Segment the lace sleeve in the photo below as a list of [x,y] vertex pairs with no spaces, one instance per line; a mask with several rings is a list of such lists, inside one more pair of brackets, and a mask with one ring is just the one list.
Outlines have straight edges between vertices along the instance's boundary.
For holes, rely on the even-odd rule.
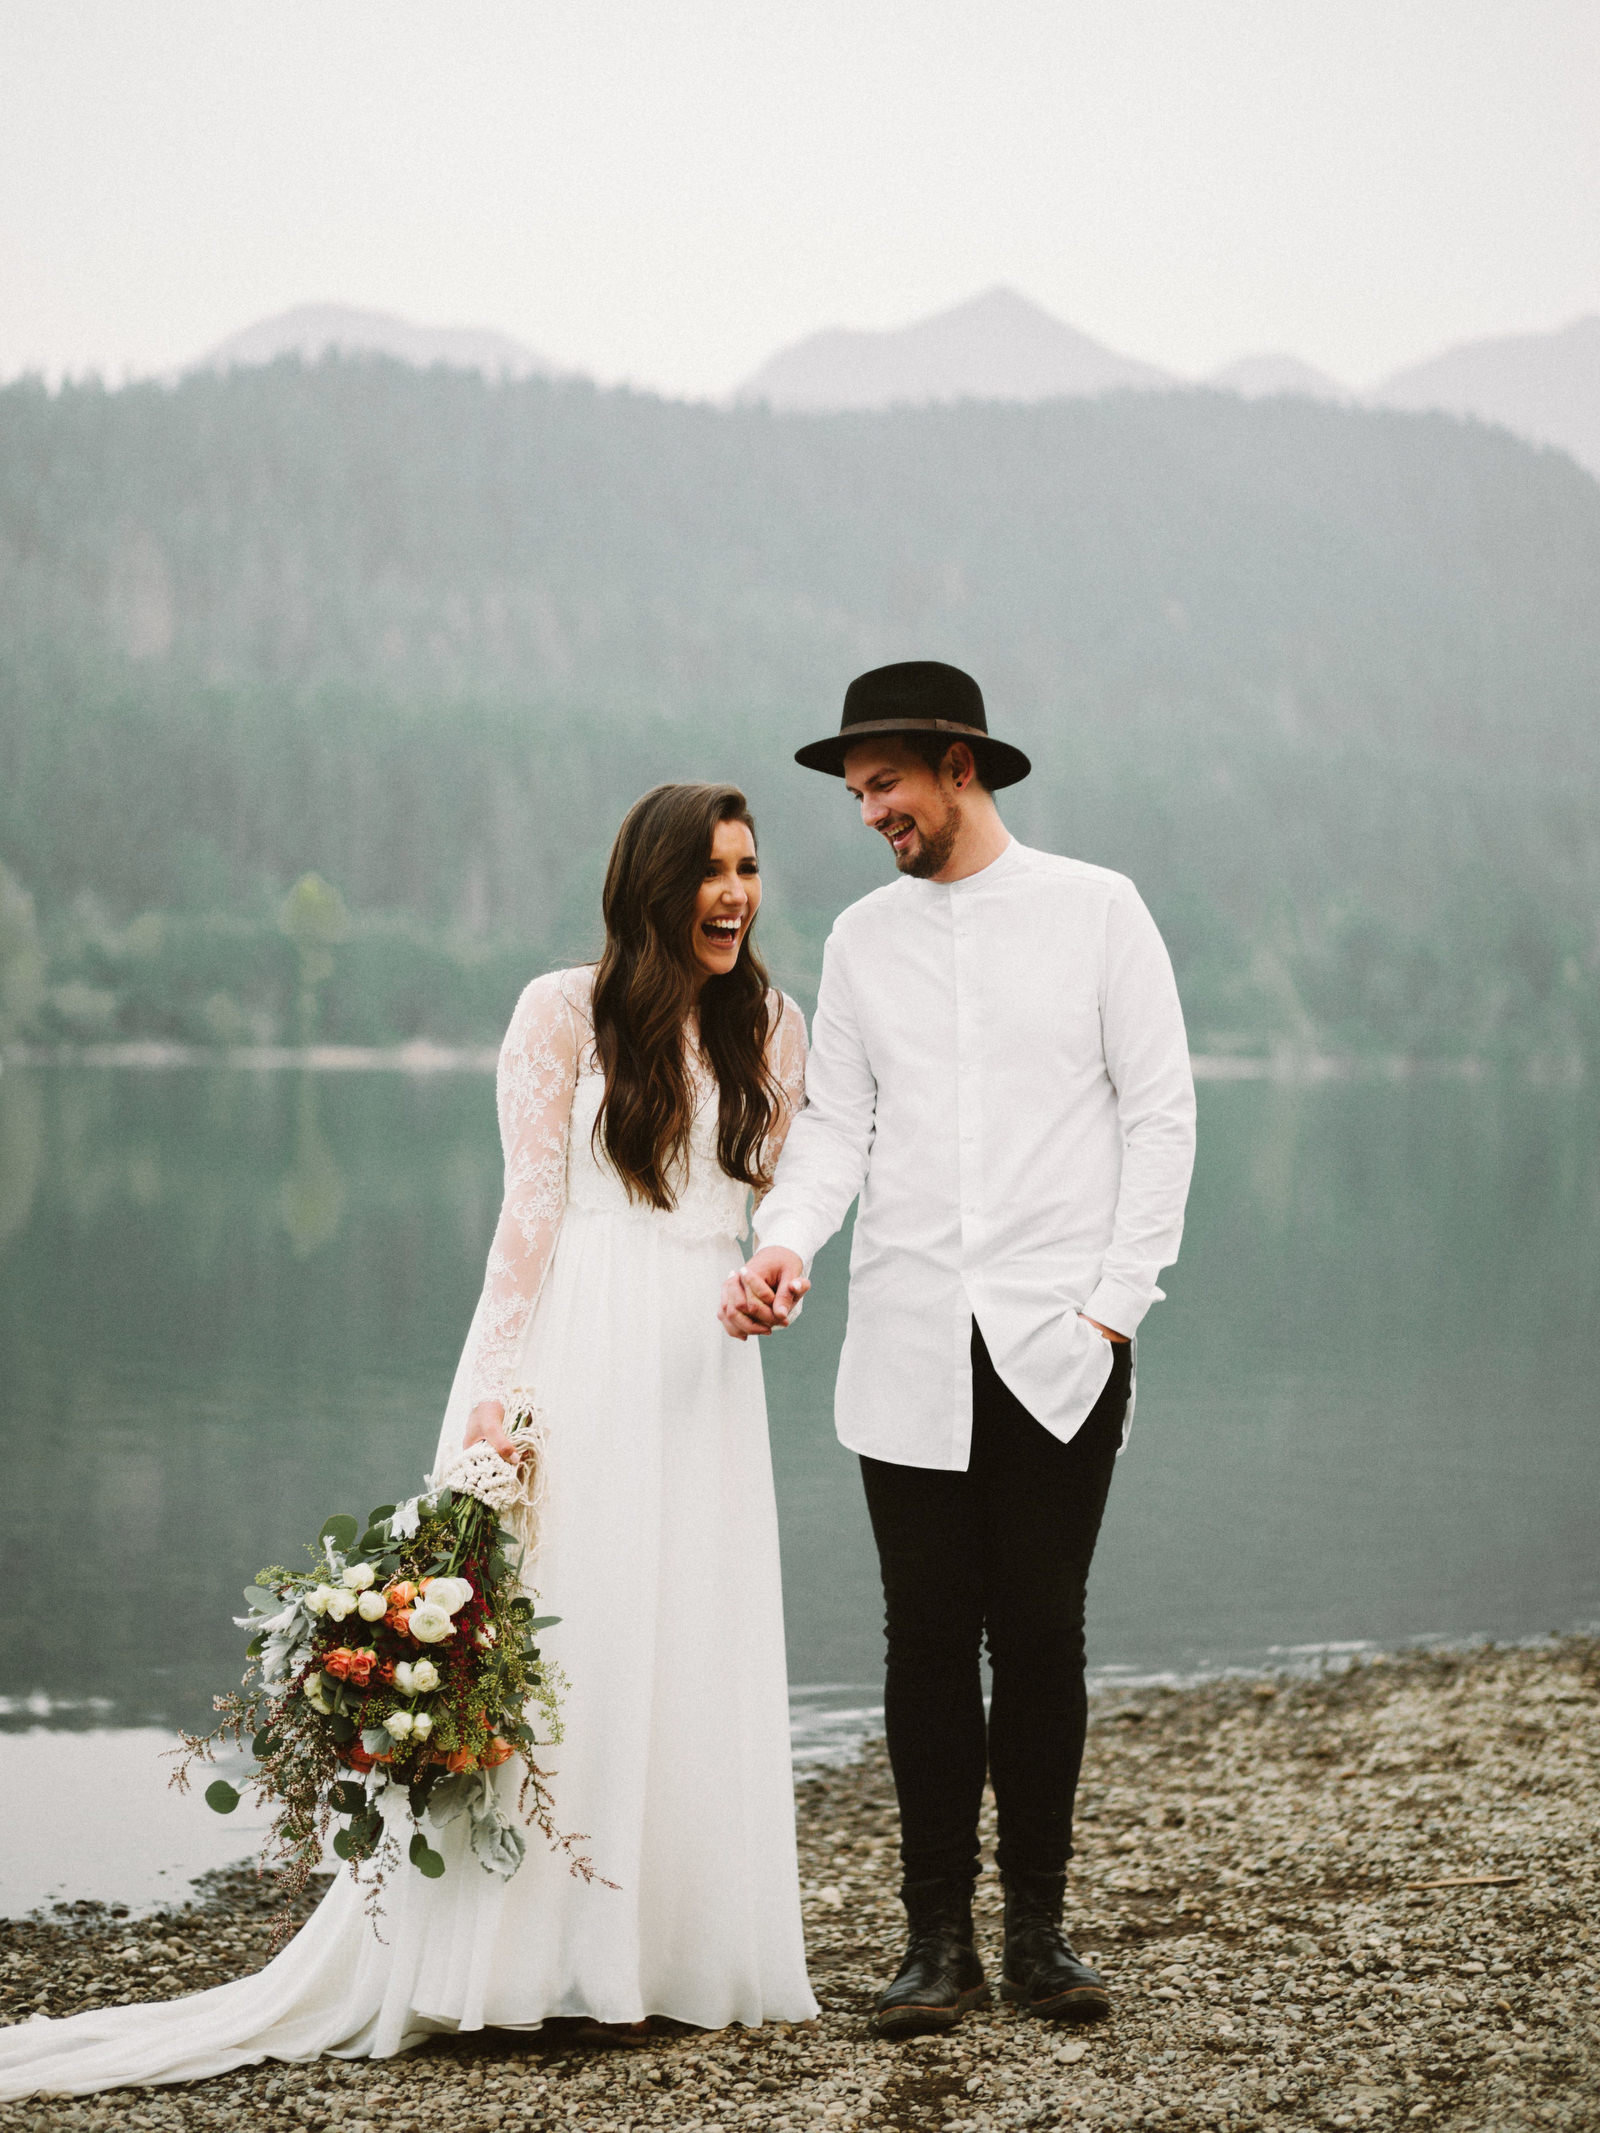
[[807,1056],[807,1038],[804,1017],[795,1002],[782,993],[775,996],[780,1008],[778,1024],[769,1041],[769,1064],[781,1091],[781,1105],[766,1147],[766,1159],[769,1169],[774,1168],[785,1144],[793,1119],[806,1105],[805,1081]]
[[505,1403],[513,1384],[517,1354],[555,1246],[566,1202],[567,1146],[578,1053],[577,1020],[559,972],[533,981],[520,997],[500,1053],[497,1078],[497,1104],[504,1161],[504,1198],[487,1263],[469,1372],[470,1402],[492,1399]]

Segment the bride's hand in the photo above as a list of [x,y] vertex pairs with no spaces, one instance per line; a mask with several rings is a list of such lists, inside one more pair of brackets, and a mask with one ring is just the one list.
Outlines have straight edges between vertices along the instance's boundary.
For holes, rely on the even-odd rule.
[[487,1400],[477,1404],[470,1412],[463,1438],[463,1450],[478,1442],[486,1442],[506,1461],[514,1463],[518,1455],[504,1427],[504,1409],[499,1401]]
[[803,1272],[803,1263],[797,1255],[783,1247],[773,1246],[758,1250],[745,1265],[731,1273],[724,1282],[718,1316],[728,1335],[742,1341],[753,1335],[764,1337],[788,1325],[810,1285]]

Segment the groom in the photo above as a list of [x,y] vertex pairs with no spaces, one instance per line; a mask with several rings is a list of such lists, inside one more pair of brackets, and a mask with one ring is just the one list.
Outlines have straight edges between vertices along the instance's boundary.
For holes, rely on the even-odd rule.
[[[888,842],[900,877],[842,912],[826,946],[803,1109],[757,1217],[758,1250],[723,1289],[721,1320],[735,1338],[769,1334],[793,1317],[814,1255],[860,1196],[835,1412],[840,1440],[859,1455],[882,1572],[887,1622],[886,1728],[901,1817],[908,1952],[872,2018],[887,2037],[949,2028],[989,1994],[972,1936],[979,1814],[986,1773],[994,1782],[1005,1907],[1002,1996],[1038,2016],[1086,2021],[1110,2011],[1108,1990],[1060,1930],[1086,1716],[1083,1625],[1087,1576],[1115,1461],[1133,1412],[1133,1336],[1178,1249],[1193,1153],[1194,1101],[1181,1011],[1167,954],[1147,909],[1125,876],[1019,845],[1005,830],[993,794],[1029,774],[1029,758],[990,733],[978,684],[954,667],[921,660],[877,669],[849,685],[840,733],[797,751],[801,765],[843,778],[864,823]],[[985,1639],[993,1676],[986,1721],[979,1666]]]

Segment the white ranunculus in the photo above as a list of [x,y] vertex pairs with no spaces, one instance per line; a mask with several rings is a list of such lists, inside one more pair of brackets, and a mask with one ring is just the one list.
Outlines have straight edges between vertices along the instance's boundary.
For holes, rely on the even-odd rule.
[[425,1580],[422,1587],[423,1596],[428,1603],[439,1606],[452,1615],[472,1600],[474,1588],[465,1578],[439,1576]]
[[413,1663],[403,1660],[396,1663],[394,1667],[394,1685],[403,1694],[409,1695],[416,1692]]
[[333,1709],[323,1689],[321,1672],[317,1671],[309,1676],[304,1685],[304,1695],[314,1708],[324,1715],[329,1715]]
[[497,1641],[497,1631],[493,1622],[487,1622],[480,1627],[475,1640],[479,1647],[486,1648],[493,1646]]
[[410,1693],[427,1693],[437,1689],[441,1679],[438,1669],[430,1659],[423,1657],[410,1664]]
[[407,1616],[407,1624],[413,1637],[423,1643],[438,1643],[444,1641],[453,1633],[454,1625],[448,1612],[444,1608],[424,1599],[410,1609]]
[[357,1611],[361,1619],[368,1622],[375,1622],[383,1619],[387,1611],[387,1603],[383,1593],[375,1589],[365,1589],[357,1597]]
[[354,1592],[360,1593],[374,1584],[376,1575],[373,1565],[364,1561],[347,1565],[342,1575],[342,1580],[345,1587]]
[[384,1720],[385,1729],[394,1740],[403,1741],[412,1734],[415,1721],[412,1713],[406,1710],[396,1710]]
[[433,1720],[427,1712],[419,1712],[413,1716],[412,1737],[421,1740],[427,1739],[433,1729]]
[[320,1583],[304,1595],[302,1604],[314,1615],[320,1617],[326,1613],[328,1602],[334,1595],[334,1589],[325,1583]]
[[342,1622],[357,1606],[357,1596],[352,1592],[339,1588],[328,1588],[328,1596],[325,1610],[328,1617],[335,1622]]

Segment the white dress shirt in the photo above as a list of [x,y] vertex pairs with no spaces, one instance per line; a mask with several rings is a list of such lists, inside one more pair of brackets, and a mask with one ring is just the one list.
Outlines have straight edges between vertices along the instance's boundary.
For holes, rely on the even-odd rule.
[[1194,1097],[1181,1010],[1165,945],[1131,881],[1113,872],[1012,842],[986,869],[948,884],[902,876],[842,912],[827,942],[807,1076],[807,1108],[797,1117],[755,1226],[760,1245],[789,1247],[807,1264],[861,1195],[851,1261],[848,1328],[836,1380],[836,1424],[845,1447],[891,1463],[964,1471],[971,1442],[971,1320],[975,1314],[999,1376],[1043,1426],[1065,1441],[1083,1424],[1108,1378],[1113,1350],[1086,1318],[1131,1336],[1160,1291],[1156,1276],[1177,1257],[1194,1149]]

